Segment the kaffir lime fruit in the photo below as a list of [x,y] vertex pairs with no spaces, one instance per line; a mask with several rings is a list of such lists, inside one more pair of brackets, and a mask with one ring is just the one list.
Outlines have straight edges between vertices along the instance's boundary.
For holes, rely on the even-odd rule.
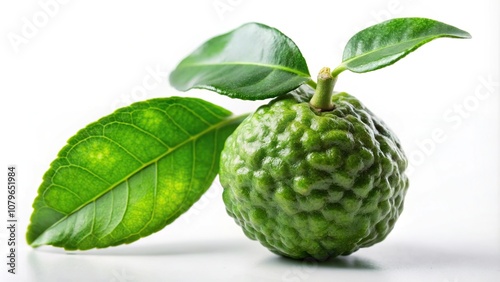
[[403,200],[408,187],[408,178],[403,174],[408,162],[397,138],[384,123],[354,97],[346,93],[333,94],[334,110],[319,113],[308,104],[311,94],[302,87],[261,107],[244,121],[227,140],[221,156],[220,181],[224,188],[223,197],[228,212],[249,238],[256,240],[273,252],[285,256],[298,259],[311,257],[322,260],[332,256],[351,254],[360,248],[370,246],[383,240],[392,229],[403,208]]

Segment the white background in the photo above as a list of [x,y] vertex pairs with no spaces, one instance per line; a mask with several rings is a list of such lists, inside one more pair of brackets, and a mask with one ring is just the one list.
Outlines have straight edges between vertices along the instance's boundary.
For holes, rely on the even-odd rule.
[[[7,275],[4,259],[0,260],[1,281],[349,281],[500,281],[499,110],[499,1],[416,1],[390,0],[368,1],[269,1],[231,0],[173,1],[65,1],[44,20],[42,1],[2,1],[0,5],[0,28],[1,170],[12,164],[17,164],[19,189],[18,275]],[[411,162],[410,185],[404,212],[390,236],[382,243],[349,256],[322,263],[293,261],[277,257],[255,242],[248,240],[225,212],[217,182],[189,212],[161,231],[130,245],[96,251],[68,254],[53,248],[34,250],[25,244],[24,237],[34,199],[43,174],[66,140],[86,125],[122,106],[144,99],[177,95],[201,97],[238,113],[251,111],[264,102],[247,102],[234,100],[206,91],[178,92],[169,86],[166,76],[182,58],[208,38],[250,21],[262,22],[280,29],[297,43],[307,60],[311,73],[315,75],[322,66],[335,67],[340,61],[344,44],[354,33],[367,26],[388,18],[407,16],[429,17],[454,25],[472,33],[473,40],[439,39],[424,46],[393,66],[368,74],[342,73],[336,88],[358,97],[397,133]],[[2,186],[0,206],[0,252],[5,259],[7,233],[4,227],[6,210],[6,186]],[[143,93],[137,92],[149,69],[157,69],[164,74],[154,88]],[[38,25],[27,37],[22,34],[27,21]],[[10,41],[16,35],[25,39],[17,45]]]

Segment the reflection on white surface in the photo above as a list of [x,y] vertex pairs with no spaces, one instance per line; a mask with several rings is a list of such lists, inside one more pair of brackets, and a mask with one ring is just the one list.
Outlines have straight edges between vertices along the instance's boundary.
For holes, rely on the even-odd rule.
[[420,244],[419,242],[394,242],[389,240],[371,248],[363,249],[349,256],[335,258],[322,262],[308,260],[298,261],[280,257],[272,254],[255,242],[243,238],[232,240],[209,240],[196,243],[184,242],[176,244],[132,246],[79,253],[64,253],[57,249],[28,250],[28,261],[22,272],[28,273],[25,281],[217,281],[368,281],[422,281],[426,279],[430,281],[496,281],[500,275],[500,254],[495,246],[490,249],[470,246],[452,246],[444,244],[440,247]]

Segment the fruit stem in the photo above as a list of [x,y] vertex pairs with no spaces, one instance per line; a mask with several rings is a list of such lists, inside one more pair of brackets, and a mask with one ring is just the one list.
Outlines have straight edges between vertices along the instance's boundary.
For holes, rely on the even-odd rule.
[[332,101],[333,89],[337,78],[331,75],[330,68],[325,67],[320,70],[317,79],[317,85],[315,93],[309,102],[311,106],[320,111],[328,111],[333,110],[334,106]]

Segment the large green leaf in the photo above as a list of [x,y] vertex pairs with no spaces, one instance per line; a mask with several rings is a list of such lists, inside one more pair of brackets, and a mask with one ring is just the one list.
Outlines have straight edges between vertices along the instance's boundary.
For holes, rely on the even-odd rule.
[[367,28],[359,32],[352,37],[347,44],[344,50],[342,64],[333,71],[335,75],[346,69],[359,73],[367,72],[382,68],[394,63],[424,44],[434,39],[443,37],[456,38],[471,38],[470,34],[465,31],[444,23],[429,19],[423,18],[396,18]]
[[213,38],[209,40],[184,59],[170,75],[170,84],[179,90],[184,91],[194,88],[208,89],[230,97],[248,100],[256,100],[274,97],[284,94],[296,88],[305,82],[311,80],[306,62],[298,48],[292,40],[276,29],[257,23],[248,23],[228,33]]
[[73,250],[78,249],[102,248],[132,242],[161,229],[187,210],[209,187],[218,172],[219,156],[225,140],[245,117],[231,117],[229,111],[200,99],[173,97],[140,102],[119,110],[87,126],[70,139],[44,176],[44,180],[39,189],[27,234],[27,241],[34,247],[47,244]]

